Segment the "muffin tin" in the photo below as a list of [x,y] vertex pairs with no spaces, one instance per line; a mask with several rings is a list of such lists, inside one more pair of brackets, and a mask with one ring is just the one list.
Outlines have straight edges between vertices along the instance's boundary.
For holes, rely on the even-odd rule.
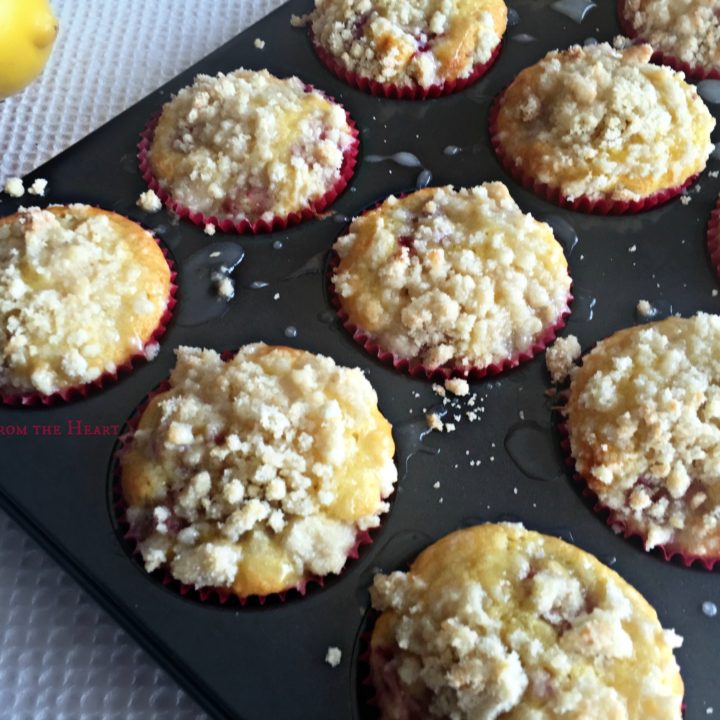
[[[511,24],[497,65],[477,83],[456,95],[417,103],[375,98],[341,84],[316,59],[305,30],[291,27],[289,16],[309,11],[309,0],[293,0],[29,176],[49,179],[47,202],[86,202],[120,212],[155,230],[175,259],[179,282],[178,305],[157,357],[100,392],[74,402],[39,408],[0,407],[0,503],[215,717],[349,720],[374,717],[362,685],[361,639],[368,626],[368,586],[375,571],[401,568],[425,546],[454,529],[481,521],[522,520],[527,527],[563,537],[597,556],[640,590],[657,610],[663,626],[675,628],[686,640],[677,654],[686,686],[686,719],[695,720],[720,707],[714,660],[719,618],[702,613],[703,603],[720,601],[718,573],[663,560],[660,553],[645,553],[638,543],[615,536],[572,481],[562,457],[542,355],[503,375],[471,383],[477,420],[467,420],[468,399],[455,400],[461,420],[452,434],[427,433],[423,410],[441,404],[426,380],[412,378],[371,358],[335,320],[326,285],[325,265],[329,248],[350,217],[389,194],[412,190],[418,180],[462,186],[495,179],[504,180],[523,209],[553,224],[568,253],[575,298],[566,331],[577,335],[584,350],[619,328],[639,322],[634,308],[641,297],[667,313],[720,312],[720,299],[712,294],[720,285],[705,249],[705,228],[720,185],[708,172],[720,169],[716,158],[689,191],[689,204],[677,200],[640,215],[601,218],[559,209],[527,192],[505,174],[491,151],[486,118],[493,97],[522,69],[552,49],[592,39],[609,40],[618,32],[613,2],[589,10],[580,24],[552,8],[548,0],[511,0]],[[363,367],[378,393],[381,410],[394,425],[400,478],[388,517],[342,574],[300,595],[241,606],[185,597],[146,574],[124,545],[112,506],[113,455],[120,429],[146,395],[168,375],[176,345],[191,344],[227,350],[255,340],[291,345],[330,355],[340,364]],[[361,150],[355,177],[325,216],[285,231],[256,236],[206,235],[198,228],[163,211],[149,216],[134,205],[144,186],[134,157],[141,130],[166,99],[201,72],[229,71],[241,65],[300,77],[342,102],[360,128]],[[236,297],[225,307],[210,295],[210,253],[217,249],[233,257]],[[330,645],[342,650],[342,663],[334,669],[323,661]],[[23,202],[1,196],[0,214],[12,213]],[[381,160],[400,151],[418,157],[420,166],[407,155]],[[253,46],[255,37],[266,41],[263,51]]]

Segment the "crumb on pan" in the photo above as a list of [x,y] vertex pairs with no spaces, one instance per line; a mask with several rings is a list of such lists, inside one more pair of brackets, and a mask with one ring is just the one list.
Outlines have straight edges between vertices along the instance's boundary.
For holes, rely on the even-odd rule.
[[33,182],[28,189],[28,193],[33,195],[40,196],[44,196],[48,183],[47,179],[41,178],[36,178]]
[[162,203],[159,197],[153,189],[149,189],[140,194],[137,200],[136,205],[148,213],[154,213],[159,211],[162,207]]
[[325,657],[325,662],[329,665],[334,668],[338,666],[341,662],[342,657],[342,653],[339,648],[334,646],[330,646],[327,650]]
[[559,384],[565,381],[575,365],[575,361],[581,356],[581,347],[576,336],[572,335],[565,337],[557,338],[551,346],[546,349],[546,365],[553,384]]
[[621,330],[597,344],[573,376],[565,412],[571,449],[578,473],[619,522],[643,537],[646,549],[668,544],[689,555],[720,556],[720,504],[715,483],[720,471],[720,364],[720,316],[702,313],[691,318],[674,317]]
[[[523,526],[485,525],[454,533],[428,548],[408,571],[376,575],[370,591],[372,606],[383,614],[373,630],[371,658],[372,676],[389,678],[379,697],[385,708],[408,696],[418,701],[420,711],[414,717],[466,720],[511,717],[568,717],[589,719],[634,717],[632,709],[646,702],[655,709],[653,720],[681,720],[682,682],[673,651],[681,641],[675,633],[662,628],[652,607],[621,578],[589,555],[554,538],[524,531]],[[639,669],[642,680],[627,678],[623,669],[630,662]]]

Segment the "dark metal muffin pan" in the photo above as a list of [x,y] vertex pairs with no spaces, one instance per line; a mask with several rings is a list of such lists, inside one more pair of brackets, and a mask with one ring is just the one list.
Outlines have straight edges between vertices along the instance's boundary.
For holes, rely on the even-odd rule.
[[[499,60],[484,79],[457,95],[419,103],[377,99],[343,85],[326,71],[314,55],[305,31],[290,26],[290,15],[309,11],[309,0],[293,0],[29,176],[49,179],[48,202],[86,202],[123,213],[155,229],[174,255],[179,273],[178,312],[189,299],[204,295],[207,279],[189,267],[192,256],[218,241],[241,244],[246,256],[233,272],[238,292],[222,316],[193,326],[172,321],[157,358],[87,399],[47,408],[0,408],[0,503],[215,717],[338,720],[373,717],[359,693],[358,644],[368,606],[367,588],[376,569],[400,569],[426,545],[450,531],[477,522],[516,518],[532,528],[564,537],[612,566],[654,605],[664,626],[675,628],[686,640],[677,654],[686,686],[686,719],[705,718],[708,707],[720,713],[720,687],[715,677],[720,618],[702,614],[704,601],[720,602],[719,574],[669,561],[613,534],[571,481],[559,449],[542,355],[504,375],[471,384],[484,410],[472,424],[464,416],[452,434],[423,434],[423,409],[439,404],[428,382],[408,377],[368,356],[332,318],[323,269],[324,258],[348,217],[389,194],[412,190],[421,169],[390,162],[368,162],[367,156],[412,152],[432,174],[432,183],[466,186],[493,179],[504,180],[523,209],[553,221],[567,239],[569,223],[580,240],[566,243],[576,298],[566,331],[578,335],[584,350],[617,329],[636,323],[635,306],[641,297],[668,312],[720,311],[717,280],[705,248],[705,228],[720,182],[707,174],[720,168],[715,158],[689,193],[689,205],[676,200],[651,212],[627,217],[596,217],[560,210],[519,187],[501,170],[490,149],[485,121],[491,99],[522,69],[551,49],[594,38],[606,41],[618,32],[613,2],[590,10],[581,25],[552,9],[546,0],[510,0],[520,19],[510,27]],[[340,576],[279,603],[220,606],[183,597],[145,574],[117,537],[110,500],[111,467],[116,437],[68,434],[69,423],[121,427],[147,393],[169,374],[175,346],[188,343],[226,350],[255,340],[292,345],[333,356],[340,364],[363,367],[378,393],[381,409],[395,427],[400,479],[391,510],[373,540]],[[199,229],[164,212],[148,216],[134,205],[144,187],[135,163],[135,145],[147,119],[198,72],[229,71],[240,66],[268,69],[278,75],[295,74],[344,103],[361,130],[361,151],[356,175],[326,217],[271,235],[209,238]],[[335,669],[323,662],[328,646],[339,646],[344,656]],[[22,202],[2,196],[0,214],[12,213]],[[267,42],[262,52],[252,45],[258,36]],[[27,435],[8,435],[18,425]]]

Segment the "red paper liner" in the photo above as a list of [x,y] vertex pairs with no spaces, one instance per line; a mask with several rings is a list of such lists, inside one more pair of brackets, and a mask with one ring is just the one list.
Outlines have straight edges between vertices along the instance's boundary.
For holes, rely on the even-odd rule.
[[[711,79],[720,79],[720,70],[699,65],[693,65],[682,60],[653,46],[653,54],[651,58],[651,62],[668,66],[684,73],[687,77],[698,80]],[[625,16],[625,0],[617,0],[617,17],[622,34],[638,42],[651,44],[640,36],[639,32]]]
[[[236,221],[228,217],[206,216],[203,212],[195,211],[176,201],[169,192],[163,189],[151,169],[148,154],[161,113],[153,115],[140,135],[140,140],[137,146],[137,156],[141,174],[146,183],[158,196],[166,207],[182,218],[190,220],[193,224],[203,227],[209,223],[224,232],[234,232],[240,234],[257,234],[283,230],[307,220],[315,218],[333,203],[346,188],[353,175],[359,152],[359,132],[355,123],[347,111],[344,112],[354,140],[350,147],[344,151],[339,180],[322,196],[306,206],[285,216],[276,216],[269,221],[261,220],[251,222],[247,219]],[[329,101],[339,105],[332,97],[322,93]],[[305,87],[308,92],[315,89],[309,85]]]
[[[263,605],[269,600],[284,603],[289,595],[296,593],[304,597],[312,584],[317,584],[321,589],[324,585],[325,576],[307,575],[296,585],[279,592],[262,595],[239,596],[231,590],[220,588],[196,588],[174,578],[167,567],[161,567],[149,574],[145,569],[139,546],[142,539],[133,533],[126,515],[128,507],[121,490],[121,479],[120,456],[130,447],[135,432],[142,416],[152,399],[170,388],[170,381],[166,379],[147,395],[145,399],[135,410],[125,424],[124,430],[118,439],[114,452],[112,463],[111,492],[111,503],[118,536],[132,558],[147,576],[153,577],[164,586],[184,597],[200,602],[243,607],[252,602]],[[356,535],[355,543],[346,555],[348,560],[358,559],[361,546],[372,544],[373,538],[369,531],[359,530]],[[226,351],[220,356],[226,361],[235,355],[235,351]],[[347,561],[337,576],[346,571]],[[392,494],[382,500],[388,502]]]
[[712,264],[719,278],[720,278],[720,199],[718,199],[714,208],[711,212],[708,224],[706,238],[707,246]]
[[443,366],[429,369],[418,360],[401,357],[378,344],[374,338],[351,321],[348,315],[342,307],[342,302],[333,285],[332,276],[339,263],[339,258],[333,250],[329,258],[327,276],[329,298],[344,328],[364,350],[385,364],[392,365],[396,370],[407,373],[412,377],[441,382],[451,378],[463,378],[469,380],[478,380],[484,377],[497,375],[530,360],[555,340],[558,332],[565,326],[567,316],[571,313],[570,305],[574,299],[572,293],[568,292],[565,306],[560,312],[553,324],[544,329],[528,348],[500,361],[482,367],[478,366],[463,367],[451,366]]
[[425,88],[417,85],[401,86],[390,83],[382,83],[354,72],[347,69],[316,41],[313,33],[310,28],[309,33],[312,46],[323,65],[334,75],[345,83],[362,91],[378,97],[401,100],[421,100],[449,95],[461,91],[478,80],[487,73],[496,61],[501,51],[503,43],[501,39],[493,50],[491,56],[486,62],[475,65],[469,76],[459,79],[446,81],[440,84],[435,84]]
[[664,204],[681,193],[697,179],[699,173],[690,176],[681,185],[661,190],[638,200],[614,200],[607,198],[594,199],[584,195],[570,199],[564,196],[559,188],[539,181],[528,174],[505,151],[499,139],[497,120],[505,89],[496,96],[491,106],[488,119],[490,139],[495,154],[502,167],[513,179],[543,199],[558,206],[580,212],[602,215],[621,215],[643,212]]
[[104,373],[91,382],[62,389],[48,395],[36,391],[16,394],[0,390],[0,404],[23,407],[44,406],[52,406],[77,400],[99,391],[118,380],[120,376],[128,373],[141,362],[148,360],[146,352],[149,347],[158,341],[163,336],[172,317],[174,308],[177,302],[175,297],[178,288],[175,282],[177,274],[174,268],[174,263],[168,251],[161,243],[157,237],[152,235],[160,248],[170,270],[170,285],[167,303],[163,314],[157,326],[151,335],[145,342],[142,349],[133,354],[124,362],[116,367],[114,371]]
[[[593,502],[592,511],[604,518],[608,526],[617,534],[622,535],[624,539],[637,538],[643,543],[643,550],[646,536],[641,530],[628,525],[627,520],[614,509],[607,506],[589,486],[586,479],[577,471],[575,460],[572,455],[567,422],[562,416],[557,424],[557,428],[560,435],[560,446],[564,456],[566,466],[571,470],[573,481],[582,487],[582,495]],[[719,561],[720,557],[708,557],[685,552],[674,544],[662,544],[647,552],[659,551],[665,561],[679,560],[685,567],[689,567],[697,563],[710,572]]]

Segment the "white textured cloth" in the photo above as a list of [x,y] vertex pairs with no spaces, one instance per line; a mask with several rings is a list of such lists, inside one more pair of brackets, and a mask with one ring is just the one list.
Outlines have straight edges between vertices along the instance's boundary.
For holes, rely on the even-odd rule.
[[[283,0],[50,0],[60,23],[60,33],[43,75],[23,92],[0,103],[0,183],[9,176],[26,174],[198,60],[280,4]],[[11,720],[186,720],[206,717],[197,706],[43,551],[0,510],[0,719]]]

